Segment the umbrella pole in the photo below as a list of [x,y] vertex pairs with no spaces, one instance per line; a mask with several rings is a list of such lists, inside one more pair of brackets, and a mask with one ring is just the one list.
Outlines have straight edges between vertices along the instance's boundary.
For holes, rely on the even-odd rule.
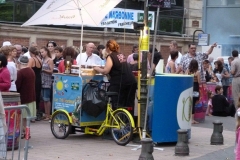
[[79,14],[81,18],[82,25],[81,26],[81,32],[80,45],[80,57],[79,70],[79,77],[81,77],[81,56],[83,48],[82,46],[83,32],[83,21],[81,11],[81,9],[79,9]]
[[81,30],[81,34],[80,47],[80,54],[81,54],[83,49],[82,45],[83,33],[83,21],[82,23]]

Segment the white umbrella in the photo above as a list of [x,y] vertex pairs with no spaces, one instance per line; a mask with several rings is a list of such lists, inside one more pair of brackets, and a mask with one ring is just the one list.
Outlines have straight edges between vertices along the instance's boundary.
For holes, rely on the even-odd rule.
[[97,26],[102,20],[121,0],[47,0],[39,10],[26,22],[21,26],[38,25],[80,25],[82,26],[81,33],[81,42],[80,47],[81,53],[82,51],[82,43],[83,29],[83,25],[90,26]]

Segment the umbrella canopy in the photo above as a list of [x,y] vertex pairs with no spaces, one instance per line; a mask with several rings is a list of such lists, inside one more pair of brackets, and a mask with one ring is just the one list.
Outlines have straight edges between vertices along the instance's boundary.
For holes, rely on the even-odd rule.
[[38,25],[76,25],[97,26],[102,20],[121,0],[47,0],[41,8],[26,22],[21,26]]

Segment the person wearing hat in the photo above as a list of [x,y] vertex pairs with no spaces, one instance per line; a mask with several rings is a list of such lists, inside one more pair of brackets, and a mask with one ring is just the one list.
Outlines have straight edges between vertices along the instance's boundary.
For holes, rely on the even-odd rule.
[[[31,117],[36,117],[36,107],[35,84],[35,74],[33,70],[29,67],[27,66],[29,61],[27,56],[20,56],[18,60],[18,67],[19,69],[17,73],[17,81],[16,79],[17,92],[20,93],[21,104],[23,105],[23,104],[27,106],[29,108],[31,115]],[[24,109],[22,113],[23,119],[23,132],[25,131],[26,123],[26,117],[27,115],[25,110]]]
[[11,42],[7,41],[4,41],[2,45],[2,47],[5,46],[12,45]]

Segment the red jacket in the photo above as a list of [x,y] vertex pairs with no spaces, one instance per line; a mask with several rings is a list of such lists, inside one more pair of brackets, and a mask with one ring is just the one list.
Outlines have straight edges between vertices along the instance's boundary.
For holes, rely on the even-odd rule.
[[11,85],[11,81],[9,69],[8,71],[7,67],[2,67],[4,68],[0,69],[0,91],[4,92],[8,92]]
[[32,68],[26,67],[27,68],[23,68],[19,70],[18,70],[17,74],[17,78],[16,82],[17,92],[20,93],[21,103],[21,104],[25,104],[30,103],[36,101],[36,98],[35,93],[36,95],[35,88],[35,74]]

